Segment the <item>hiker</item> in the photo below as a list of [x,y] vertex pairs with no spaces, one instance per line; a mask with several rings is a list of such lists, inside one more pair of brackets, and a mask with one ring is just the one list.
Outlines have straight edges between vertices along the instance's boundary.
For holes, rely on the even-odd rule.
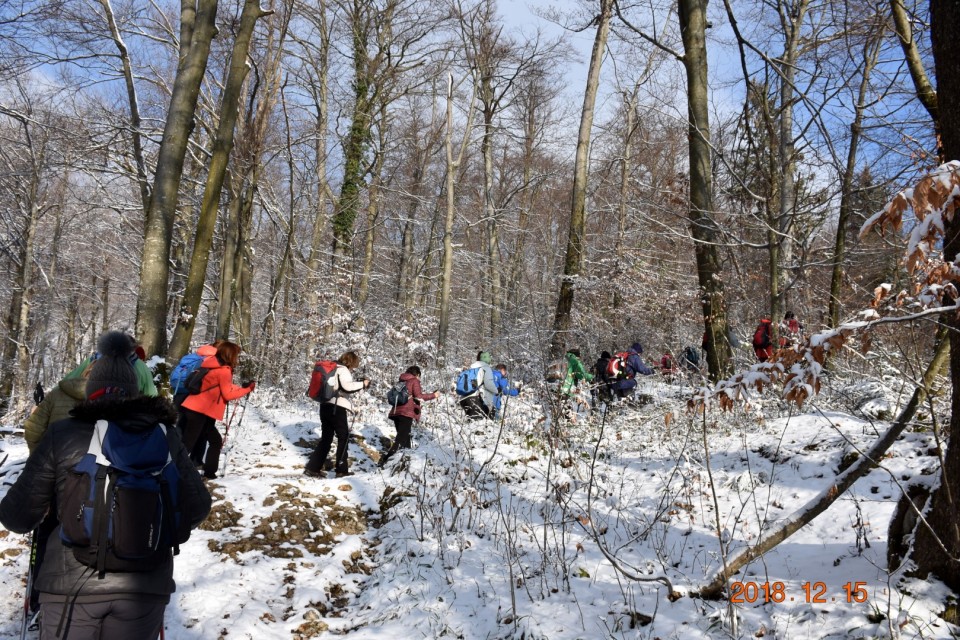
[[612,355],[607,351],[603,350],[600,355],[594,366],[594,374],[597,385],[595,391],[595,399],[601,402],[609,402],[612,398],[611,379],[607,372]]
[[571,397],[578,394],[579,384],[582,381],[590,382],[594,379],[593,375],[587,371],[585,366],[580,358],[580,350],[575,348],[569,348],[566,353],[566,375],[560,389],[561,394]]
[[390,448],[381,458],[378,464],[382,468],[389,458],[400,449],[409,449],[411,445],[411,434],[413,422],[419,422],[421,415],[421,402],[432,400],[438,397],[442,392],[438,390],[431,393],[423,393],[420,379],[421,369],[416,365],[408,367],[398,380],[404,384],[407,392],[407,402],[392,406],[387,418],[393,421],[396,429],[396,436]]
[[611,360],[611,367],[608,367],[608,371],[615,379],[612,386],[617,397],[626,398],[632,394],[637,385],[636,375],[650,376],[654,373],[653,369],[646,365],[641,358],[643,351],[642,343],[634,342],[628,351],[619,353]]
[[29,452],[33,452],[41,440],[49,425],[60,420],[70,417],[70,411],[78,404],[86,399],[87,370],[82,376],[71,378],[64,378],[58,382],[57,386],[45,394],[43,399],[33,410],[24,423],[24,436]]
[[693,373],[700,373],[700,364],[701,360],[699,351],[694,346],[690,345],[690,346],[685,347],[683,354],[683,360],[682,364],[684,368]]
[[195,453],[194,448],[199,440],[205,440],[208,446],[203,464],[203,476],[208,479],[216,479],[223,439],[216,426],[216,422],[223,419],[228,401],[238,399],[252,392],[256,385],[255,381],[246,381],[240,387],[232,383],[233,370],[238,366],[241,349],[237,344],[227,341],[221,341],[217,347],[215,355],[207,356],[201,364],[198,372],[203,375],[198,392],[187,396],[183,401],[180,408],[183,415],[183,440],[188,450]]
[[320,405],[321,435],[320,440],[305,466],[304,474],[311,477],[322,477],[334,436],[337,440],[334,465],[337,478],[351,475],[348,466],[348,452],[349,432],[348,414],[354,413],[353,405],[345,394],[353,394],[369,387],[371,381],[367,379],[354,380],[352,373],[360,364],[359,356],[351,350],[342,354],[337,361],[335,370],[331,376],[330,384],[335,390],[335,395]]
[[493,419],[498,419],[500,416],[500,412],[503,396],[509,396],[514,397],[519,395],[519,389],[512,386],[507,375],[507,368],[505,364],[498,364],[493,369],[493,377],[495,385],[498,391],[493,398]]
[[773,355],[772,330],[772,324],[770,318],[762,318],[755,331],[752,343],[758,362],[763,363],[767,361]]
[[796,318],[794,312],[788,310],[778,327],[779,331],[779,345],[781,349],[799,344],[802,338],[803,326]]
[[[169,380],[173,403],[178,412],[178,421],[177,425],[183,433],[185,428],[186,412],[182,407],[183,402],[189,394],[187,385],[190,374],[197,370],[207,357],[215,356],[218,348],[222,341],[218,340],[213,343],[201,346],[194,352],[187,354],[181,358],[175,367],[171,370]],[[207,438],[197,438],[196,443],[191,451],[191,459],[198,468],[203,466],[207,443]]]
[[489,352],[482,351],[477,354],[477,360],[459,374],[457,381],[456,392],[462,398],[459,404],[464,411],[468,419],[475,420],[492,417],[492,410],[494,398],[498,392],[491,366],[492,358]]
[[676,364],[671,351],[667,350],[662,356],[658,364],[660,374],[670,380],[677,371]]
[[[142,395],[151,396],[158,396],[158,391],[153,379],[153,373],[143,360],[138,354],[137,348],[143,353],[143,349],[138,345],[133,337],[128,334],[121,332],[116,332],[127,336],[131,343],[130,350],[130,354],[127,356],[133,366],[137,376],[139,390]],[[64,377],[64,380],[83,377],[83,374],[100,356],[99,350],[88,357]]]
[[[161,450],[163,460],[172,455],[177,478],[176,505],[181,517],[179,530],[171,533],[170,544],[159,544],[156,552],[130,564],[123,572],[105,568],[98,573],[99,559],[88,546],[67,547],[62,539],[64,526],[57,526],[46,539],[35,583],[40,595],[40,638],[156,638],[162,631],[164,610],[174,589],[172,544],[174,533],[177,542],[185,542],[189,532],[203,521],[211,508],[211,499],[179,438],[179,431],[171,428]],[[95,423],[106,426],[107,443],[112,442],[111,433],[119,430],[142,440],[143,434],[156,433],[159,423],[172,428],[177,415],[167,399],[143,396],[134,367],[126,356],[124,334],[112,331],[99,339],[100,356],[92,365],[86,381],[86,400],[73,410],[73,417],[52,424],[26,462],[23,472],[0,503],[0,522],[11,531],[24,534],[34,529],[49,511],[71,504],[71,481],[81,460],[93,458],[87,453],[94,445]],[[152,531],[156,525],[154,510],[114,511],[113,520],[121,519],[122,531]],[[120,451],[106,447],[101,455],[116,461],[116,455],[141,451],[136,446]],[[117,557],[108,551],[103,562],[111,562]],[[121,492],[116,500],[129,500]]]

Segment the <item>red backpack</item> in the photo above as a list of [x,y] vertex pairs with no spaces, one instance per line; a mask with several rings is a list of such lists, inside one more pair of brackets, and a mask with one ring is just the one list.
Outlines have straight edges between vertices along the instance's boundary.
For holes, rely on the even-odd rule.
[[333,385],[331,380],[335,374],[337,366],[336,362],[328,360],[320,360],[315,364],[308,389],[306,393],[312,399],[318,402],[326,402],[338,396],[338,390]]
[[627,358],[631,355],[627,352],[618,352],[608,361],[606,372],[608,379],[613,380],[623,379],[627,377]]
[[754,349],[765,349],[771,346],[771,320],[764,318],[766,319],[762,319],[755,332],[753,339],[753,345]]

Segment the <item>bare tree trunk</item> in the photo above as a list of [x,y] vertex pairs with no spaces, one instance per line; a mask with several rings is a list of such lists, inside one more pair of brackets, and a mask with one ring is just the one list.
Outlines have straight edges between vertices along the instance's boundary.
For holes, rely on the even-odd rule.
[[133,72],[128,50],[117,25],[110,0],[100,0],[113,41],[119,52],[130,111],[130,132],[138,186],[140,191],[143,212],[147,216],[150,206],[150,188],[146,172],[146,164],[143,152],[141,130],[141,120],[136,89],[133,76]]
[[[931,530],[919,524],[915,531],[911,558],[916,566],[915,573],[923,578],[932,572],[954,591],[960,591],[960,318],[955,314],[948,314],[944,319],[950,331],[951,414],[947,448],[944,455],[940,479],[924,511]],[[960,4],[953,0],[930,0],[931,39],[937,83],[937,109],[944,161],[960,160],[960,38],[956,37],[960,29]],[[944,260],[948,263],[955,261],[960,253],[960,219],[955,215],[948,218],[945,225]]]
[[[34,262],[34,245],[40,209],[40,193],[42,173],[46,163],[46,140],[35,139],[32,131],[33,113],[24,114],[4,109],[4,113],[18,122],[22,129],[29,162],[29,177],[26,184],[25,197],[18,207],[25,218],[18,239],[13,242],[16,247],[15,268],[6,320],[7,334],[0,354],[0,416],[5,414],[20,391],[24,392],[32,386],[28,380],[30,359],[28,344],[29,326],[33,292],[32,285]],[[19,381],[20,389],[16,388]]]
[[451,284],[452,280],[453,252],[452,240],[453,236],[453,227],[455,212],[454,177],[459,160],[454,160],[453,149],[453,79],[452,74],[448,77],[447,106],[447,127],[445,139],[446,161],[446,211],[443,244],[442,271],[440,298],[438,348],[443,354],[449,329]]
[[438,325],[438,350],[443,354],[446,343],[450,321],[450,303],[453,263],[453,227],[455,212],[455,177],[462,162],[473,124],[473,106],[476,96],[476,85],[470,98],[467,111],[468,119],[458,153],[455,159],[453,152],[453,79],[452,73],[448,78],[447,105],[447,120],[445,140],[446,160],[446,213],[444,227],[441,281],[440,288],[440,304]]
[[926,73],[922,57],[913,35],[909,17],[904,6],[903,0],[890,0],[891,11],[897,36],[904,54],[908,69],[910,73],[919,99],[934,122],[935,131],[939,133],[939,114],[937,94]]
[[366,304],[368,297],[369,285],[372,272],[375,248],[376,228],[378,223],[383,175],[382,175],[389,128],[386,105],[382,105],[379,116],[380,122],[378,129],[379,141],[378,150],[373,166],[371,183],[369,188],[364,245],[364,254],[362,270],[358,293],[358,300],[361,307]]
[[840,325],[841,306],[840,295],[842,286],[843,266],[846,255],[846,234],[852,207],[853,183],[856,170],[857,154],[862,131],[862,125],[871,73],[878,60],[882,36],[878,28],[868,39],[863,50],[864,62],[858,94],[857,102],[854,106],[854,119],[850,126],[850,140],[846,165],[841,181],[841,198],[837,223],[837,230],[832,261],[832,271],[828,317],[831,329]]
[[317,183],[316,206],[311,231],[311,243],[306,265],[306,297],[308,313],[319,315],[319,298],[318,291],[321,285],[321,259],[323,255],[322,241],[328,218],[327,204],[334,200],[327,178],[328,104],[328,81],[330,38],[330,30],[326,15],[326,3],[321,0],[317,9],[314,22],[319,34],[319,42],[315,43],[317,50],[317,57],[311,59],[316,72],[315,80],[310,85],[316,113],[314,126],[316,166],[315,170]]
[[728,338],[728,328],[723,293],[722,273],[718,251],[715,243],[718,235],[713,206],[710,130],[709,124],[706,41],[706,0],[679,0],[679,18],[685,54],[683,60],[687,77],[688,97],[690,176],[690,208],[689,215],[692,235],[694,240],[698,275],[707,343],[707,361],[711,379],[715,381],[724,376],[730,368],[731,349]]
[[181,0],[181,58],[174,83],[169,110],[159,151],[153,193],[146,218],[144,244],[136,318],[137,336],[147,353],[165,354],[167,346],[166,328],[167,312],[167,289],[169,278],[169,261],[173,224],[176,212],[185,154],[191,133],[200,88],[205,72],[212,39],[218,33],[215,24],[218,0]]
[[196,231],[186,289],[181,304],[168,356],[175,362],[188,351],[202,298],[208,262],[226,171],[233,145],[241,95],[249,68],[247,61],[252,36],[257,20],[269,14],[261,9],[258,0],[245,0],[232,52],[228,75],[224,89],[217,132],[214,139],[210,163]]
[[366,0],[353,0],[351,23],[353,66],[353,102],[351,106],[351,122],[344,144],[344,175],[340,193],[333,219],[334,258],[338,270],[344,266],[349,256],[354,227],[360,206],[361,192],[365,184],[366,165],[365,156],[370,139],[372,77],[367,52],[367,13],[373,9],[367,8]]
[[570,329],[576,281],[581,272],[585,246],[584,239],[586,223],[586,199],[589,165],[589,154],[595,103],[603,57],[609,32],[614,0],[599,0],[598,14],[595,20],[597,27],[585,89],[576,149],[570,223],[563,274],[555,313],[550,351],[552,357],[559,357],[564,351],[568,333]]
[[238,275],[241,269],[242,249],[239,243],[242,213],[250,207],[253,198],[256,180],[252,178],[245,181],[242,176],[238,180],[240,184],[236,188],[228,208],[228,216],[225,222],[226,234],[223,253],[218,311],[214,338],[225,340],[230,338],[231,321],[235,304],[238,284]]

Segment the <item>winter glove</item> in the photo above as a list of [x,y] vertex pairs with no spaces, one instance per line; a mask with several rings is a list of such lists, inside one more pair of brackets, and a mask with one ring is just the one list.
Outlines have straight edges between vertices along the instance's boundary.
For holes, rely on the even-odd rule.
[[256,381],[247,381],[242,384],[242,387],[250,389],[251,392],[255,389],[256,385]]

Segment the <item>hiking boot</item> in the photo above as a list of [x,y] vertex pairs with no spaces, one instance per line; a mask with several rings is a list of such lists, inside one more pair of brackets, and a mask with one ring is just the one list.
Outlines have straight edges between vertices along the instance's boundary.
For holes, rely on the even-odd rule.
[[346,477],[354,475],[351,472],[347,471],[337,471],[335,475],[337,479],[338,478]]
[[303,473],[305,476],[313,478],[325,478],[327,474],[323,471],[317,471],[309,469],[305,469]]

